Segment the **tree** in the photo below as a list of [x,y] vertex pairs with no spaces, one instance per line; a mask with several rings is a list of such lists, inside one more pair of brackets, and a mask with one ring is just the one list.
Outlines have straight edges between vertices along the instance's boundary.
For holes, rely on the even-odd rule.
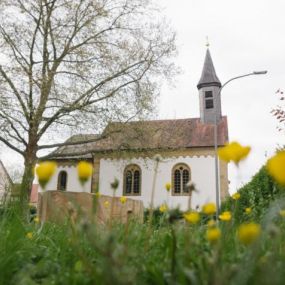
[[[104,123],[110,120],[124,121],[135,116],[144,117],[151,111],[161,77],[171,77],[174,69],[170,59],[175,53],[175,35],[164,21],[157,21],[157,12],[148,0],[3,0],[0,5],[0,95],[0,141],[23,156],[25,167],[22,182],[22,198],[28,199],[34,175],[33,170],[41,150],[62,146],[64,143],[49,143],[51,137],[61,138],[59,134],[73,128],[98,132]],[[91,142],[87,140],[80,143]]]
[[284,130],[285,115],[284,106],[284,102],[285,98],[284,93],[282,90],[278,89],[275,93],[279,98],[281,104],[277,106],[273,109],[272,108],[271,112],[273,115],[278,121],[279,125],[277,126],[277,130],[280,131]]

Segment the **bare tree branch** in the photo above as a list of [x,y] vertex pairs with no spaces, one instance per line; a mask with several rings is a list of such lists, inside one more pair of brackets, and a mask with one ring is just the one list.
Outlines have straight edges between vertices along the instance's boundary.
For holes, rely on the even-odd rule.
[[[31,184],[32,169],[36,162],[38,151],[57,147],[95,143],[99,138],[74,142],[55,143],[50,137],[60,133],[64,137],[71,132],[88,132],[99,133],[106,127],[106,123],[112,120],[124,122],[136,116],[145,117],[150,115],[162,78],[171,78],[175,71],[169,59],[175,54],[174,36],[168,25],[158,19],[158,11],[151,6],[151,1],[146,0],[17,0],[15,1],[0,1],[0,95],[0,141],[23,156],[25,161],[24,182]],[[105,132],[100,139],[106,139]]]
[[0,136],[0,141],[1,141],[7,146],[18,153],[24,156],[24,151],[23,151],[19,149],[13,145],[8,141],[4,138]]

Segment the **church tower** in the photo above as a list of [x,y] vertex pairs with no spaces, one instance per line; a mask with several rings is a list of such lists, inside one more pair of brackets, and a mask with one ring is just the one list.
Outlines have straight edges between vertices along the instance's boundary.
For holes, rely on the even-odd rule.
[[198,83],[197,87],[199,91],[200,113],[201,123],[215,123],[215,117],[218,123],[221,118],[221,95],[220,93],[221,83],[218,77],[217,77],[213,63],[209,49],[207,47],[206,55],[203,68],[201,77]]

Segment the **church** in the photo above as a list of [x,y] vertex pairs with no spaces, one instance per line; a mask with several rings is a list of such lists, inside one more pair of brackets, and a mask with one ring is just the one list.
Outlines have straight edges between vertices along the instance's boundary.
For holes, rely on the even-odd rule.
[[[82,145],[78,144],[61,147],[52,153],[51,159],[57,162],[57,171],[44,190],[54,190],[95,193],[99,191],[103,195],[114,195],[110,184],[116,179],[120,182],[115,196],[122,196],[143,201],[144,207],[149,207],[153,190],[155,189],[153,200],[156,207],[166,203],[170,208],[178,207],[185,211],[189,206],[193,209],[197,209],[207,202],[215,202],[215,162],[214,139],[214,127],[217,122],[218,146],[224,146],[228,141],[227,117],[221,115],[221,99],[220,93],[221,83],[216,73],[209,49],[207,49],[201,77],[197,85],[201,117],[169,120],[131,121],[126,123],[114,122],[108,124],[102,134],[76,135],[69,138],[67,142],[75,142],[85,140],[92,140],[92,142]],[[83,187],[77,179],[77,163],[82,160],[89,161],[93,166],[93,175]],[[228,195],[228,167],[226,162],[219,161],[220,198],[222,199]],[[186,184],[190,181],[195,184],[196,191],[190,191]],[[171,183],[171,188],[169,192],[165,189],[166,183]]]

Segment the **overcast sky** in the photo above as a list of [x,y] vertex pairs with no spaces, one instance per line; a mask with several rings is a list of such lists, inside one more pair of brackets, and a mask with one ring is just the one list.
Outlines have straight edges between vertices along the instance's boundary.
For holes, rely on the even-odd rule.
[[[229,175],[231,192],[235,191],[236,185],[247,182],[257,171],[266,160],[266,155],[271,155],[278,144],[283,145],[285,135],[276,130],[277,122],[270,112],[279,102],[275,93],[278,88],[285,89],[284,71],[285,67],[285,16],[285,0],[241,0],[237,1],[229,0],[155,0],[164,7],[163,12],[171,22],[173,29],[177,31],[178,56],[176,60],[177,65],[182,69],[182,74],[175,79],[175,88],[164,85],[158,107],[159,111],[159,117],[163,119],[168,118],[173,119],[178,118],[199,117],[198,91],[196,86],[201,74],[206,50],[206,36],[209,37],[211,55],[216,69],[217,74],[222,83],[233,77],[257,70],[268,70],[268,74],[264,76],[254,76],[234,81],[224,88],[222,94],[222,114],[228,116],[229,135],[231,140],[237,140],[243,144],[252,146],[252,152],[248,159],[243,163],[238,171],[230,165]],[[1,150],[0,157],[9,168],[15,162],[15,157],[11,158],[11,154]]]
[[159,106],[160,118],[183,118],[199,116],[198,90],[196,86],[201,75],[206,49],[205,44],[207,35],[209,38],[210,50],[217,74],[222,83],[233,77],[257,70],[268,70],[268,75],[253,76],[234,81],[225,87],[222,92],[222,114],[228,116],[228,123],[230,140],[237,140],[241,143],[252,146],[252,152],[246,161],[241,164],[238,171],[231,165],[229,174],[231,193],[236,189],[236,185],[247,182],[258,170],[266,160],[266,155],[270,156],[276,148],[277,144],[284,144],[284,134],[277,131],[277,120],[269,113],[279,102],[275,93],[278,88],[285,89],[285,0],[241,0],[237,1],[229,0],[158,0],[164,8],[163,12],[170,20],[177,33],[178,56],[177,63],[184,71],[175,81],[175,88],[171,89],[167,85],[163,88]]

